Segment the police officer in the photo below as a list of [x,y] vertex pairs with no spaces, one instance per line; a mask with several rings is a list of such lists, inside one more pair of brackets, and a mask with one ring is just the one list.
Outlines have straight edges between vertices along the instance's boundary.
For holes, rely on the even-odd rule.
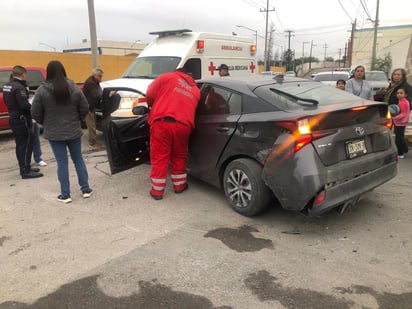
[[12,70],[12,76],[9,82],[3,86],[3,97],[9,112],[9,123],[14,135],[16,147],[16,154],[20,170],[21,177],[24,179],[41,177],[43,174],[39,172],[39,168],[31,168],[31,160],[33,149],[33,125],[30,111],[31,109],[31,105],[28,100],[29,93],[25,79],[27,72],[25,68],[19,65],[15,65]]

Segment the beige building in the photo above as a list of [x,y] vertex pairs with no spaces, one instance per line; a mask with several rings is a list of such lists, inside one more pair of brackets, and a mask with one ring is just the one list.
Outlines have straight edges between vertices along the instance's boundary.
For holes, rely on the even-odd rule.
[[[99,55],[110,55],[119,56],[138,55],[145,48],[147,44],[140,41],[130,42],[115,41],[101,40],[97,40],[97,46]],[[84,53],[91,54],[91,44],[90,40],[85,39],[79,44],[75,44],[69,45],[63,48],[63,53]]]
[[[389,71],[389,73],[396,68],[404,68],[407,70],[409,83],[411,82],[412,76],[412,25],[399,25],[397,26],[378,27],[376,50],[376,58],[383,58],[389,53],[392,59],[392,67]],[[369,28],[367,29],[359,29],[354,32],[352,55],[352,67],[362,63],[369,70],[371,66],[371,61],[374,32],[374,28]]]

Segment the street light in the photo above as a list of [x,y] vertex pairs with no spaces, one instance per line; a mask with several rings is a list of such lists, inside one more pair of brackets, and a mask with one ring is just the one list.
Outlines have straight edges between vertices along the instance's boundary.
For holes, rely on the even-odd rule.
[[41,42],[39,42],[40,47],[41,45],[46,46],[53,49],[54,51],[55,52],[56,52],[56,48],[53,46],[49,44]]
[[255,39],[256,51],[257,49],[257,43],[258,31],[242,25],[236,25],[236,27],[241,28],[242,28],[255,32]]

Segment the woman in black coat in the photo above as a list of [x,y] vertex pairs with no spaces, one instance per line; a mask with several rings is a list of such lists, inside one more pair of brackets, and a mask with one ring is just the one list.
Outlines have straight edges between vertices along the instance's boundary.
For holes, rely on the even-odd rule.
[[407,94],[407,98],[410,104],[412,104],[412,86],[407,82],[405,69],[399,68],[397,68],[392,72],[390,85],[389,86],[386,91],[384,97],[384,102],[385,102],[390,105],[391,104],[398,104],[397,91],[399,88],[403,88],[406,90]]

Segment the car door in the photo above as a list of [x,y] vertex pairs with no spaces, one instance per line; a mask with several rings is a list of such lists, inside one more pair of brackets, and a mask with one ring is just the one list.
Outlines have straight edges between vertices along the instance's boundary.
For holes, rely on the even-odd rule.
[[[129,99],[135,94],[142,94],[141,92],[134,89],[122,87],[112,87],[104,89],[101,104],[101,108],[103,116],[103,133],[105,140],[107,153],[112,174],[114,174],[138,165],[149,161],[149,126],[147,122],[147,115],[135,115],[137,117],[112,119],[110,115],[113,111],[117,109],[121,100],[126,98]],[[115,91],[115,94],[109,95]]]
[[189,144],[188,167],[189,174],[215,185],[218,185],[218,163],[227,144],[237,127],[237,123],[241,115],[241,95],[230,90],[211,84],[203,84],[201,87],[201,98],[197,109],[195,121],[195,127],[192,133]]

